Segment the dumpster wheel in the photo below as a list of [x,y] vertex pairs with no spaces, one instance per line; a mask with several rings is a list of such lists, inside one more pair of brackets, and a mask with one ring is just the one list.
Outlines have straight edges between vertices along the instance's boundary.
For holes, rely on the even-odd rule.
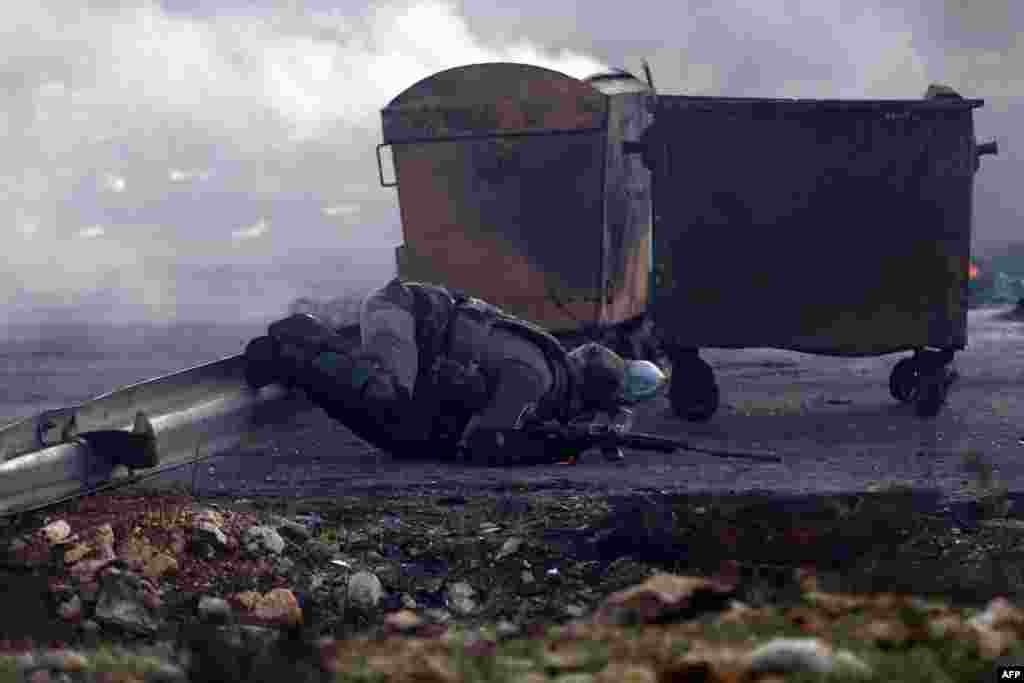
[[705,422],[711,419],[719,407],[720,393],[711,366],[695,352],[672,353],[672,372],[669,387],[669,398],[673,410],[678,417],[693,422]]
[[920,386],[920,367],[913,357],[902,359],[896,363],[891,372],[889,382],[890,393],[897,400],[903,403],[911,403],[918,397]]
[[929,418],[937,416],[947,401],[950,388],[957,377],[957,372],[946,366],[942,366],[923,374],[920,379],[918,391],[914,401],[916,414],[923,418]]
[[913,403],[917,416],[924,418],[936,417],[946,403],[951,386],[958,377],[956,370],[952,367],[953,352],[949,350],[936,351],[935,350],[916,350],[912,357],[902,359],[894,366],[890,376],[890,391],[894,398],[904,403]]

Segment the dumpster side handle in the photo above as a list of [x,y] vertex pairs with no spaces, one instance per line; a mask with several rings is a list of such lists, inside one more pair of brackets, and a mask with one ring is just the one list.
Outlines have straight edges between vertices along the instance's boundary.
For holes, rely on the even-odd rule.
[[383,167],[381,153],[382,148],[389,147],[392,143],[381,143],[376,146],[377,164],[378,164],[379,180],[382,187],[394,187],[398,185],[397,176],[393,182],[386,182],[384,178]]
[[998,147],[998,142],[995,140],[983,143],[978,143],[976,147],[976,152],[977,156],[990,155],[998,155],[999,152]]

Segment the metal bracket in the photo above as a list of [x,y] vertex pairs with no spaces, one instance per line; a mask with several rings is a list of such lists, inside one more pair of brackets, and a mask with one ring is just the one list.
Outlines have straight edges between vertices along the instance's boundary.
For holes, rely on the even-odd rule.
[[396,187],[398,183],[397,176],[393,182],[386,182],[384,178],[381,154],[382,148],[391,146],[391,143],[381,143],[376,146],[376,152],[379,176],[379,180],[382,187]]
[[[73,431],[76,415],[76,408],[70,407],[43,411],[36,419],[35,432],[37,448],[46,448],[61,443]],[[58,428],[61,430],[60,439],[53,441],[47,440],[47,433]]]

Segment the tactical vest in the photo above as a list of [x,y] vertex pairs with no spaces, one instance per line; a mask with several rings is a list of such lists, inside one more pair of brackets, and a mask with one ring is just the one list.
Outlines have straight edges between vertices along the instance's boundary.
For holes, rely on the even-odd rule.
[[459,292],[452,292],[442,286],[413,282],[405,282],[415,299],[417,345],[421,353],[420,376],[431,368],[439,357],[448,355],[451,347],[451,332],[456,312],[472,315],[485,326],[502,328],[527,339],[540,348],[547,361],[553,377],[553,387],[536,408],[536,416],[543,420],[569,421],[573,414],[574,381],[565,349],[557,339],[538,325],[509,314],[497,307]]

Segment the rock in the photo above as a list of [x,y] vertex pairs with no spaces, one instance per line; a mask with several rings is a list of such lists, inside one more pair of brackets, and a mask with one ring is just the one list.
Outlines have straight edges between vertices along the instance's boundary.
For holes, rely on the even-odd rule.
[[71,576],[81,584],[90,583],[95,581],[98,574],[112,563],[114,559],[94,559],[92,560],[83,560],[73,565],[70,571]]
[[343,545],[350,550],[357,550],[370,547],[374,544],[368,534],[360,531],[348,531],[340,534]]
[[723,582],[701,577],[688,577],[662,573],[653,575],[641,584],[610,595],[595,613],[595,621],[606,624],[623,625],[661,621],[668,618],[697,615],[697,613],[725,609],[734,597],[734,587]]
[[325,588],[328,582],[328,577],[324,572],[314,571],[309,574],[308,583],[308,588],[311,592],[315,592]]
[[64,562],[69,565],[77,563],[94,550],[89,544],[80,542],[76,544],[66,551],[64,555]]
[[256,593],[251,591],[236,595],[236,599],[247,611],[246,616],[262,624],[277,626],[297,625],[302,623],[303,615],[297,599],[292,591],[284,588],[278,588],[263,594]]
[[295,562],[289,558],[285,557],[277,557],[273,563],[272,568],[273,573],[278,576],[285,577],[289,576],[295,566]]
[[544,673],[533,671],[515,673],[508,681],[510,683],[549,683],[550,679]]
[[48,564],[51,559],[51,549],[49,544],[40,536],[32,536],[17,538],[11,541],[7,549],[8,558],[15,564],[25,567],[34,568]]
[[83,654],[72,650],[64,649],[55,649],[43,653],[39,660],[39,665],[43,667],[67,673],[73,673],[85,670],[89,665],[89,659]]
[[293,521],[296,523],[300,524],[310,532],[314,536],[318,534],[323,524],[323,518],[319,515],[315,513],[302,513],[294,516]]
[[382,584],[375,574],[365,571],[358,571],[350,577],[347,587],[347,598],[350,604],[360,609],[367,610],[375,608],[382,598],[383,592]]
[[440,591],[444,585],[445,581],[445,576],[428,576],[420,579],[417,583],[417,588],[428,593],[436,593]]
[[275,521],[276,531],[283,537],[300,546],[312,538],[312,533],[309,527],[301,523],[284,518],[280,518]]
[[71,529],[69,524],[63,520],[57,520],[43,527],[42,532],[44,537],[50,545],[57,545],[65,543],[71,534]]
[[500,560],[513,554],[519,550],[522,545],[523,541],[520,537],[513,536],[505,540],[505,541],[495,556],[495,560]]
[[13,662],[16,668],[23,671],[37,667],[38,663],[36,654],[30,651],[26,652],[20,652],[13,657]]
[[61,603],[57,609],[58,616],[65,621],[74,622],[81,618],[83,610],[83,601],[78,595],[74,595],[68,600]]
[[117,556],[114,551],[115,535],[111,524],[103,524],[95,529],[93,541],[94,545],[99,554],[99,559],[112,559]]
[[1003,597],[997,597],[989,602],[984,611],[971,618],[968,622],[970,626],[981,627],[986,627],[998,630],[1007,630],[1012,631],[1020,635],[1024,635],[1024,612],[1013,605]]
[[593,674],[582,672],[576,672],[578,673],[564,674],[553,679],[553,683],[592,683],[596,680]]
[[150,635],[156,632],[160,624],[151,607],[153,603],[153,589],[143,579],[131,573],[118,570],[111,570],[104,575],[94,615],[98,622],[114,625],[134,633]]
[[583,644],[570,642],[566,643],[552,642],[544,645],[541,655],[546,667],[560,671],[570,671],[582,669],[593,663],[595,658],[595,654],[592,648],[585,647]]
[[407,633],[414,630],[424,623],[422,619],[412,611],[406,610],[401,610],[386,615],[384,619],[384,625],[389,630],[398,633]]
[[146,675],[146,683],[188,683],[188,677],[186,673],[181,667],[169,662],[163,661],[155,664],[154,668]]
[[381,581],[384,586],[390,589],[394,588],[398,585],[400,576],[400,570],[397,564],[389,563],[375,566],[372,571]]
[[275,529],[269,526],[252,526],[245,531],[244,536],[244,544],[246,551],[253,555],[266,554],[280,555],[283,551],[285,547],[285,541]]
[[192,522],[194,529],[202,525],[206,524],[221,528],[225,527],[225,519],[221,512],[208,508],[193,508],[192,513],[193,513]]
[[205,621],[219,623],[223,623],[229,620],[232,614],[232,609],[228,601],[218,597],[210,596],[202,596],[198,602],[197,611],[199,617]]
[[400,597],[400,603],[404,609],[409,610],[416,610],[419,606],[416,600],[412,596],[407,593],[403,593]]
[[502,619],[495,625],[496,636],[503,638],[508,638],[517,635],[521,630],[518,625],[508,620]]
[[187,540],[184,531],[179,528],[174,528],[171,533],[170,553],[175,556],[181,555],[187,548]]
[[565,613],[569,616],[574,618],[578,618],[583,616],[586,612],[585,608],[579,605],[574,604],[570,604],[565,606]]
[[476,594],[476,590],[469,584],[463,581],[452,584],[447,588],[446,602],[448,609],[459,615],[464,616],[470,615],[477,610],[477,605],[473,598]]
[[448,623],[452,618],[450,613],[443,609],[435,608],[432,608],[424,610],[423,615],[430,620],[439,624]]
[[756,675],[773,673],[786,674],[801,672],[820,674],[828,674],[835,672],[867,676],[871,674],[870,667],[851,653],[844,651],[836,653],[831,646],[817,638],[776,638],[758,647],[747,656],[746,667],[748,671]]
[[337,550],[336,546],[316,539],[310,539],[301,545],[303,553],[315,564],[322,564],[330,561],[337,554]]
[[118,556],[134,570],[140,570],[158,551],[149,541],[145,536],[132,535],[127,540],[123,541],[118,549]]
[[219,551],[227,550],[230,546],[226,533],[217,525],[207,521],[200,521],[193,528],[193,544],[197,549],[200,555],[210,556],[210,549],[216,554]]
[[658,683],[658,676],[651,668],[637,664],[613,662],[595,676],[595,683]]
[[530,584],[534,583],[535,579],[533,573],[529,570],[523,570],[520,575],[521,582],[525,584]]
[[118,464],[112,468],[109,476],[112,481],[118,481],[130,479],[133,475],[132,470],[124,464]]
[[178,571],[178,563],[176,559],[166,553],[161,552],[150,558],[143,568],[143,574],[148,578],[153,579],[157,579],[166,574],[171,574]]
[[98,596],[99,588],[99,584],[95,581],[90,581],[79,584],[79,594],[82,599],[87,602],[94,602]]

